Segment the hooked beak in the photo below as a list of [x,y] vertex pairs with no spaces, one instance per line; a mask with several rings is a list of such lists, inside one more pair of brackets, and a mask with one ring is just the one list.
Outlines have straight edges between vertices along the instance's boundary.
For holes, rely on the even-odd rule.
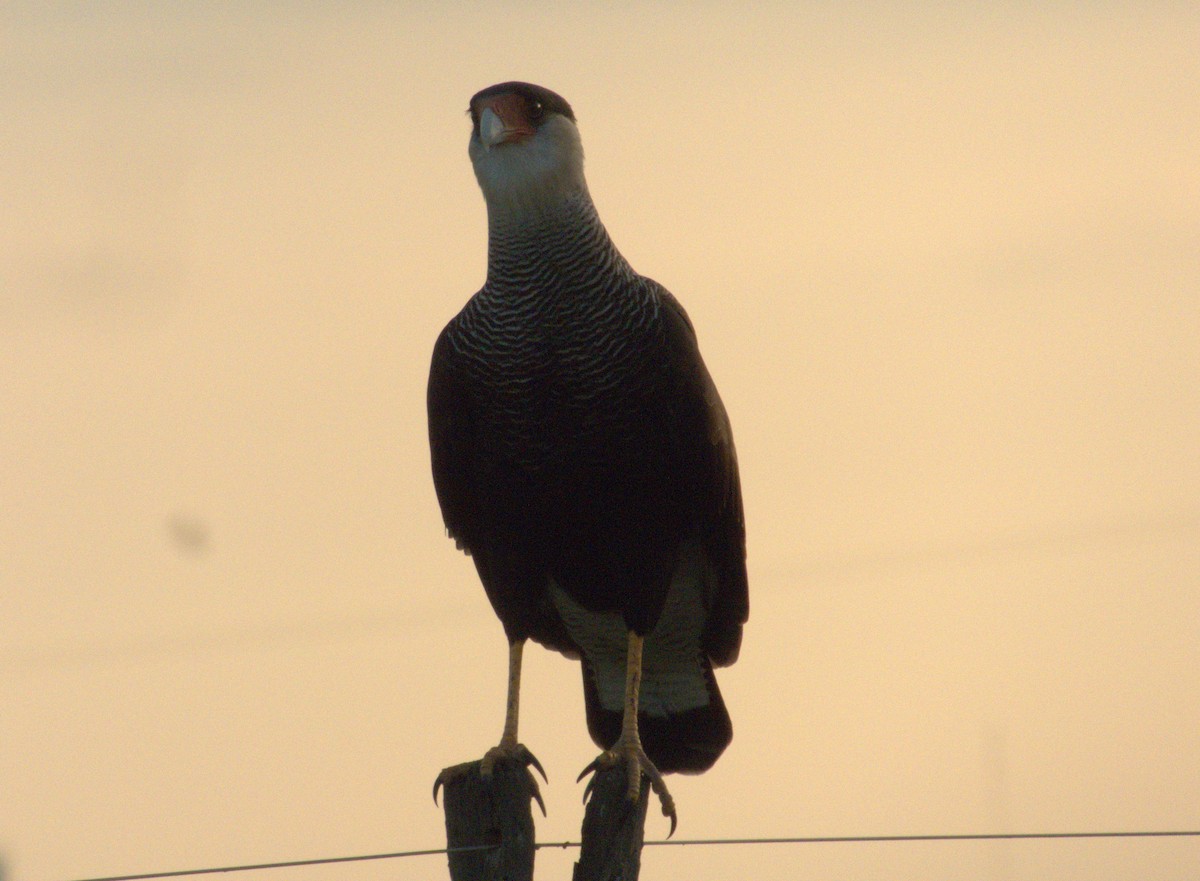
[[535,134],[536,130],[524,116],[524,102],[519,97],[512,95],[501,95],[488,102],[481,111],[479,124],[480,140],[484,147],[489,150],[501,144],[520,141]]

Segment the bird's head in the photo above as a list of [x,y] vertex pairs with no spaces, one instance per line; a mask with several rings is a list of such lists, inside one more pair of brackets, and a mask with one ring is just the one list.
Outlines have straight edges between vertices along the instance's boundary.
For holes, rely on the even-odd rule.
[[529,210],[547,209],[576,194],[586,193],[582,144],[571,107],[561,96],[540,86],[519,82],[505,82],[480,91],[471,100],[469,109],[472,125],[469,153],[477,179],[491,211],[519,213]]

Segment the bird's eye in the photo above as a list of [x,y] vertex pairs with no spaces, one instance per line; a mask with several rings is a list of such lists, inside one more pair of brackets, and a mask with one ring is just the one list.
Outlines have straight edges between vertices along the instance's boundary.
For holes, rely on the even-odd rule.
[[543,118],[545,111],[543,104],[537,100],[532,100],[528,102],[527,112],[529,119],[534,122],[538,122]]

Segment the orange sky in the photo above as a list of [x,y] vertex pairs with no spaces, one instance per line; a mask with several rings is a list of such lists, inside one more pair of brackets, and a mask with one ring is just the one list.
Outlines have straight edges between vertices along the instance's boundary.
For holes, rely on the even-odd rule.
[[[468,561],[444,537],[428,471],[423,390],[435,334],[483,280],[486,217],[466,155],[466,101],[478,88],[513,77],[544,83],[572,101],[584,136],[592,194],[619,248],[686,304],[735,426],[750,534],[751,617],[740,662],[719,677],[736,727],[733,745],[710,774],[671,780],[683,838],[1200,828],[1200,385],[1200,14],[1182,4],[1020,5],[919,12],[905,6],[765,5],[754,13],[712,5],[477,7],[449,14],[395,5],[333,13],[319,5],[27,5],[0,11],[0,498],[0,859],[8,881],[34,881],[442,846],[445,832],[428,792],[440,767],[479,756],[500,735],[505,681],[505,641]],[[646,849],[643,878],[1193,879],[1200,856],[1197,840]],[[540,840],[578,839],[582,810],[575,775],[592,758],[576,665],[538,649],[527,653],[521,736],[550,772]],[[278,879],[447,878],[442,858],[272,872]],[[568,878],[573,852],[543,851],[538,878]],[[647,837],[663,837],[667,824],[652,811]]]

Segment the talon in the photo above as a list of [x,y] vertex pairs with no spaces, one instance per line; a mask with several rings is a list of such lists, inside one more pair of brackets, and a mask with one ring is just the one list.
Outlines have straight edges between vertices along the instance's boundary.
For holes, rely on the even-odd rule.
[[583,803],[586,804],[595,787],[596,778],[600,771],[613,767],[620,760],[620,756],[613,750],[607,750],[599,755],[583,769],[576,779],[577,783],[581,781],[589,774],[593,774],[586,785],[583,795]]
[[517,758],[524,763],[527,767],[531,765],[540,773],[544,781],[548,784],[548,777],[541,764],[537,758],[522,744],[517,744]]
[[440,789],[452,778],[462,774],[468,772],[473,763],[464,763],[445,768],[440,772],[435,780],[433,788],[433,799],[436,806],[438,803],[438,794]]
[[596,779],[594,775],[588,782],[585,788],[582,801],[586,804],[594,790]]
[[659,796],[663,815],[670,819],[670,829],[667,836],[667,840],[671,838],[676,830],[677,822],[677,816],[673,799],[664,786],[660,789],[654,786],[655,791]]
[[642,792],[642,778],[645,777],[660,801],[663,815],[669,818],[671,823],[667,839],[674,835],[677,825],[677,815],[673,799],[668,790],[661,774],[647,756],[639,743],[619,743],[603,752],[587,765],[577,778],[577,782],[592,773],[583,793],[583,801],[585,805],[593,793],[599,772],[613,767],[619,762],[625,762],[627,771],[626,799],[635,803],[640,799]]
[[535,777],[530,772],[528,776],[532,791],[532,796],[539,806],[544,817],[548,816],[547,814],[546,807],[541,794],[539,785]]
[[444,769],[435,780],[433,791],[434,803],[438,804],[438,793],[441,788],[453,774],[468,772],[476,766],[481,777],[486,780],[490,779],[497,761],[512,761],[523,767],[526,772],[531,790],[531,796],[538,804],[544,816],[548,815],[536,776],[529,769],[532,765],[548,784],[548,778],[540,762],[522,743],[502,743],[487,751],[481,760]]
[[496,762],[503,759],[513,761],[527,768],[530,766],[535,767],[548,784],[548,777],[540,762],[523,743],[502,743],[488,750],[481,761],[480,766],[481,774],[485,777],[490,777]]
[[585,776],[586,776],[590,773],[598,771],[600,759],[604,754],[601,755],[601,756],[589,763],[577,777],[576,783],[581,782]]

